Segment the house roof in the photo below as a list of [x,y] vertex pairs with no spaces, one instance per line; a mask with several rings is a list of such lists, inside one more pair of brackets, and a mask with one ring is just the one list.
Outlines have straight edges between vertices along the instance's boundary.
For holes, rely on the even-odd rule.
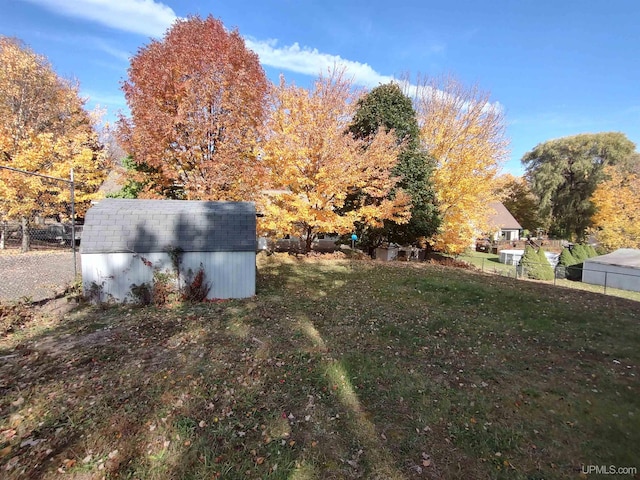
[[640,250],[636,249],[619,249],[614,252],[596,257],[588,258],[585,262],[625,267],[636,268],[640,268]]
[[89,209],[86,215],[82,234],[81,253],[162,252],[170,248],[178,247],[187,252],[242,251],[255,251],[256,233],[256,217],[255,204],[251,202],[219,202],[172,200],[104,199]]
[[517,230],[522,229],[522,227],[505,206],[500,202],[489,202],[489,208],[490,212],[488,220],[489,225],[496,228],[511,230],[512,229]]

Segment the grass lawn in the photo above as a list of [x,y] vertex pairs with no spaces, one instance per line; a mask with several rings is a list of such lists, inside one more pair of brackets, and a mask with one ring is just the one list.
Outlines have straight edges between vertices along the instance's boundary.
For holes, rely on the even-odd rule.
[[98,307],[82,306],[61,318],[17,309],[11,314],[14,331],[0,336],[0,477],[9,479],[92,478],[172,479],[414,479],[536,479],[587,478],[580,470],[588,464],[640,468],[640,302],[430,264],[383,263],[275,255],[259,258],[258,295],[252,299],[164,308]]

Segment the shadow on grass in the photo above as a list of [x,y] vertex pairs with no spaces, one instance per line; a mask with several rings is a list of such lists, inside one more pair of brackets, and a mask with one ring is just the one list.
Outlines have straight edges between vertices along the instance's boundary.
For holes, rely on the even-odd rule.
[[[257,297],[241,301],[177,306],[168,309],[113,307],[104,309],[83,307],[37,331],[35,323],[0,341],[0,468],[10,478],[49,478],[63,472],[122,478],[263,478],[286,479],[321,478],[561,478],[574,477],[583,461],[622,465],[633,461],[633,445],[638,445],[638,343],[640,336],[637,304],[607,297],[572,292],[433,266],[383,265],[373,262],[326,262],[280,257],[261,262]],[[613,331],[604,314],[615,314],[618,329]]]

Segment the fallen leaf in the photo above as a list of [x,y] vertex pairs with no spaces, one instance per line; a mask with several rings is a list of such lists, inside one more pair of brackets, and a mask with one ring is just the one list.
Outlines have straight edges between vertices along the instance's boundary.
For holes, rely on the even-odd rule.
[[256,460],[256,462],[258,465],[262,465],[264,463],[265,459],[264,457],[257,457]]
[[0,450],[0,458],[2,458],[6,456],[11,452],[12,448],[11,446],[8,446]]

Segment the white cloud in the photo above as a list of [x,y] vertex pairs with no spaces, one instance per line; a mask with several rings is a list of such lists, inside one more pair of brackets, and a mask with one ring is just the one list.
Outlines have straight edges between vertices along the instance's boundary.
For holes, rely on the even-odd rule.
[[91,20],[98,23],[116,29],[157,38],[161,37],[167,29],[177,18],[176,14],[168,5],[152,0],[26,0],[32,3],[40,5],[54,12],[68,16]]
[[[162,36],[178,17],[171,7],[154,0],[26,0],[63,15],[89,20],[115,29],[158,38]],[[348,75],[352,77],[355,84],[367,87],[372,87],[392,81],[394,77],[378,73],[368,64],[346,59],[336,55],[321,52],[317,49],[299,45],[297,42],[287,46],[278,46],[277,40],[261,41],[246,37],[246,43],[249,48],[257,53],[263,65],[310,76],[315,76],[335,66],[344,67]],[[126,53],[117,51],[104,43],[97,46],[116,58],[125,59]]]
[[101,39],[95,38],[91,39],[91,41],[95,46],[98,49],[106,53],[114,58],[122,61],[129,62],[130,58],[132,54],[126,51],[116,48],[112,46],[107,42]]
[[315,76],[335,66],[345,67],[346,73],[352,77],[355,84],[368,87],[374,87],[382,83],[387,83],[393,80],[393,77],[380,74],[369,65],[365,63],[344,59],[338,55],[323,53],[314,48],[302,47],[296,42],[289,46],[278,47],[277,40],[259,41],[249,38],[245,38],[246,45],[258,55],[263,65],[312,76]]

